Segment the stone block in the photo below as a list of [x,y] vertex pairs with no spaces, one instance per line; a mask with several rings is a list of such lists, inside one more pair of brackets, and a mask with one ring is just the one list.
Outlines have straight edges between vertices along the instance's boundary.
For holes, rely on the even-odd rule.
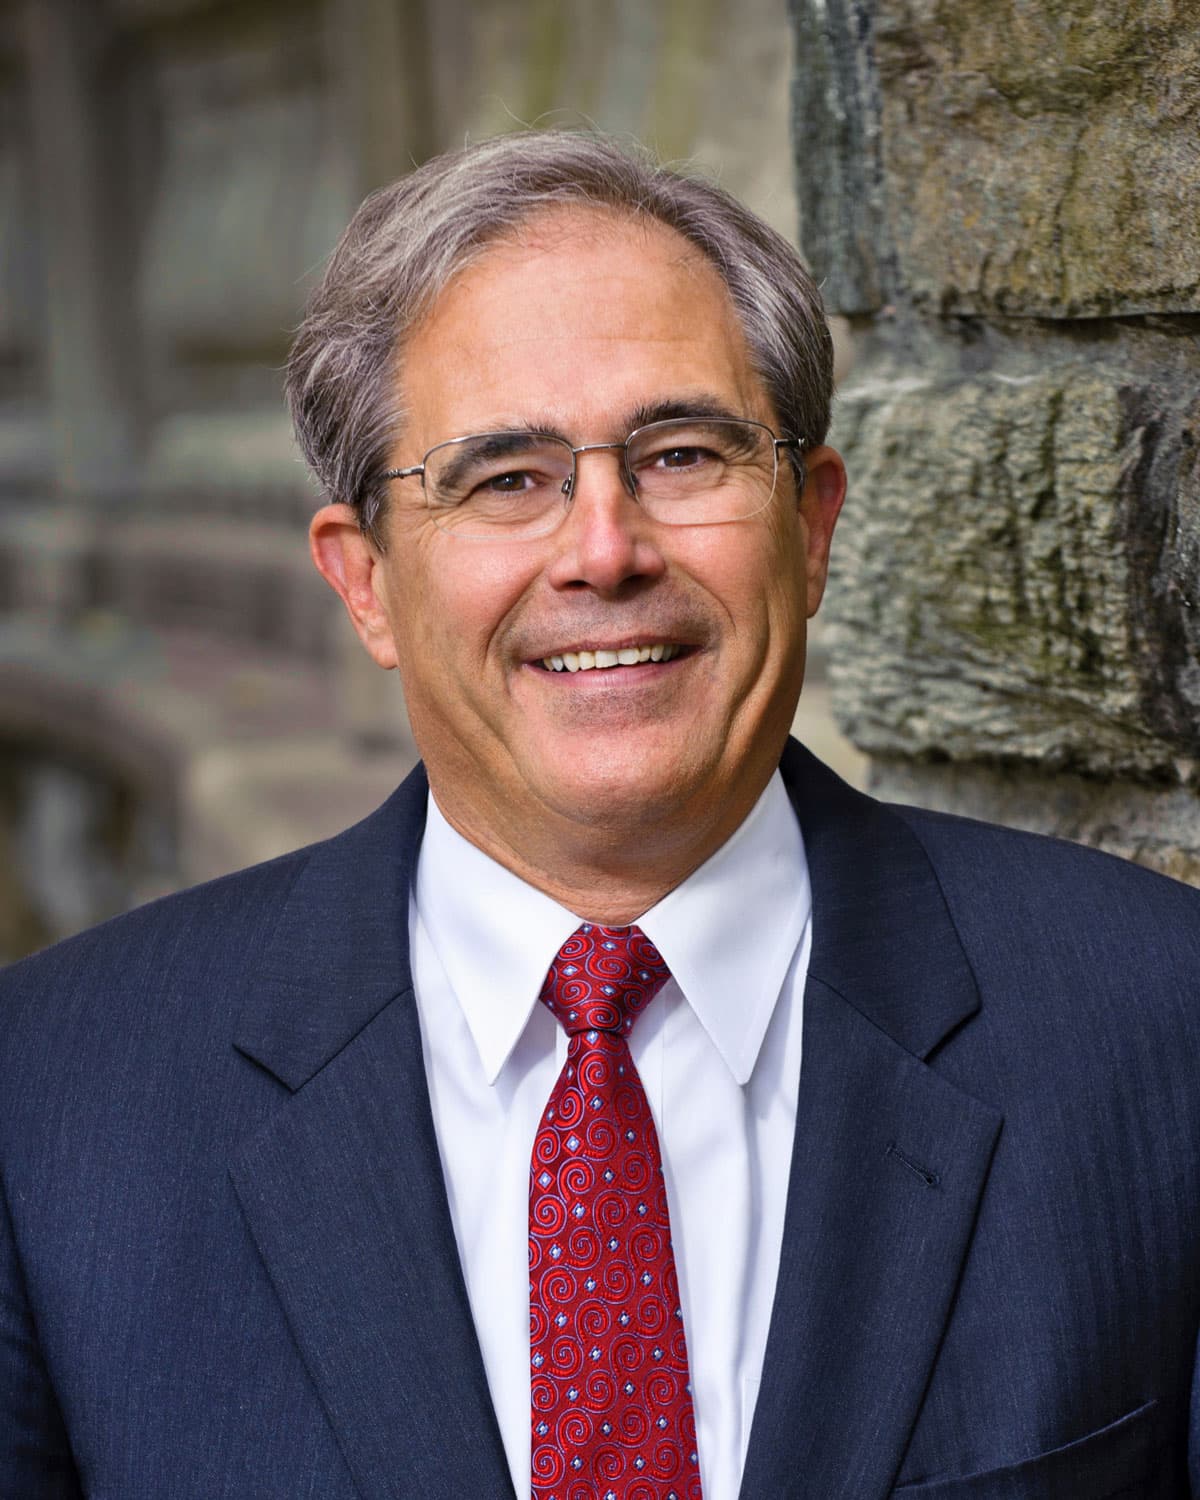
[[835,546],[829,611],[835,710],[844,730],[860,749],[879,756],[1034,764],[1047,769],[1187,782],[1200,752],[1200,612],[1197,607],[1199,405],[1104,366],[1077,360],[1029,374],[984,373],[934,379],[886,378],[877,366],[842,398],[833,439],[847,455],[852,488]]
[[830,311],[850,316],[871,312],[884,302],[885,256],[882,240],[882,186],[878,145],[879,108],[870,38],[873,0],[791,0],[795,34],[795,70],[792,93],[792,133],[794,142],[801,245]]
[[944,313],[1069,317],[1193,310],[1200,295],[1200,146],[1200,12],[1190,0],[1104,0],[1087,6],[1064,0],[878,0],[874,30],[887,227],[897,255],[899,284],[916,303]]
[[803,249],[825,286],[830,310],[859,315],[901,298],[936,313],[1066,318],[1194,310],[1200,293],[1200,82],[1200,11],[1188,0],[1103,0],[1089,5],[1057,0],[792,0],[797,46],[793,117]]

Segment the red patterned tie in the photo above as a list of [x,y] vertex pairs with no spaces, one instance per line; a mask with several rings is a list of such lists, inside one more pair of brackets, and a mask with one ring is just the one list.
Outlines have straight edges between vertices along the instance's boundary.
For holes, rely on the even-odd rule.
[[530,1264],[533,1500],[701,1500],[694,1413],[660,1152],[649,1105],[625,1038],[670,974],[659,953],[638,927],[608,928],[583,924],[559,950],[539,995],[570,1036],[567,1058],[541,1119],[532,1156],[530,1196]]

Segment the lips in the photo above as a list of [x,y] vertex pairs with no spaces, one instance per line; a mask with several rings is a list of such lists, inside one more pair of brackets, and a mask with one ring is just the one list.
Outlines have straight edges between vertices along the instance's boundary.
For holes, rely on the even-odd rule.
[[683,649],[677,644],[656,642],[651,644],[630,645],[615,649],[601,648],[592,650],[566,651],[541,658],[541,664],[546,670],[556,672],[574,672],[635,666],[648,662],[663,662],[672,660]]

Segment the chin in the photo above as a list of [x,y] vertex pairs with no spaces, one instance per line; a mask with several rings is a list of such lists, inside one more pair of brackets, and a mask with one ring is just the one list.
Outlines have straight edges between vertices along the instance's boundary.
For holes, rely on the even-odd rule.
[[628,830],[651,824],[668,827],[672,819],[694,803],[704,783],[703,769],[690,757],[676,756],[669,765],[660,758],[601,755],[571,765],[568,774],[547,776],[543,782],[544,800],[573,822],[592,827]]

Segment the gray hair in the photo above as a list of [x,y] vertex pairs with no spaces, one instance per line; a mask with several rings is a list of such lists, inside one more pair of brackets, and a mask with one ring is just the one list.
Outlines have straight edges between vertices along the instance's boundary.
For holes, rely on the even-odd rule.
[[381,546],[379,526],[386,499],[388,455],[404,419],[397,379],[404,341],[456,274],[496,241],[512,234],[543,210],[564,205],[590,205],[660,221],[694,245],[720,273],[740,319],[755,368],[763,381],[786,435],[819,444],[828,430],[833,381],[833,349],[819,291],[788,241],[714,183],[682,175],[606,137],[556,130],[520,132],[486,140],[432,160],[363,201],[334,251],[297,332],[287,366],[286,393],[301,449],[330,497],[353,505],[363,528]]

